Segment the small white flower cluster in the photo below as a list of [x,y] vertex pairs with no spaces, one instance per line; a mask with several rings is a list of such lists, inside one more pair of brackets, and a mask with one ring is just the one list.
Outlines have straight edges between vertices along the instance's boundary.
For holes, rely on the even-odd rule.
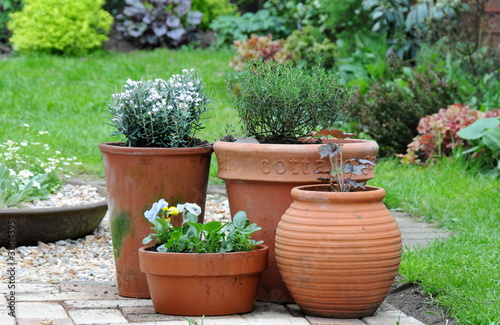
[[[111,120],[118,130],[117,134],[124,134],[131,143],[135,143],[128,136],[139,134],[146,139],[145,142],[149,144],[168,143],[165,139],[168,135],[182,139],[187,137],[186,130],[190,130],[197,124],[209,101],[204,92],[204,86],[194,69],[184,69],[181,74],[175,74],[167,80],[160,79],[141,81],[127,80],[123,92],[112,94],[113,102],[109,107],[113,116]],[[169,126],[169,124],[176,124],[176,126]]]
[[28,170],[24,169],[16,173],[16,171],[12,169],[9,169],[10,175],[13,176],[17,176],[21,181],[21,185],[26,186],[30,181],[32,182],[32,186],[37,188],[40,189],[42,184],[40,184],[37,180],[33,178],[35,174]]
[[[82,164],[78,162],[76,157],[69,158],[60,156],[62,152],[58,151],[52,152],[49,145],[38,142],[32,142],[24,140],[19,143],[11,140],[8,140],[0,144],[0,160],[10,166],[15,166],[19,168],[24,168],[16,174],[19,176],[31,175],[43,173],[50,173],[56,171],[65,172],[68,166]],[[33,147],[39,147],[34,154],[29,152]],[[42,134],[46,134],[49,132],[45,132]]]
[[185,110],[192,106],[199,106],[203,99],[202,94],[199,93],[201,80],[193,80],[192,76],[194,73],[194,69],[189,70],[185,69],[183,71],[183,75],[173,75],[168,81],[172,91],[174,102],[179,109]]
[[169,111],[176,109],[187,110],[193,106],[198,106],[205,100],[204,96],[201,92],[201,81],[196,79],[194,69],[184,69],[182,75],[176,74],[166,81],[159,79],[143,81],[135,81],[128,79],[124,87],[124,92],[113,94],[116,116],[112,119],[116,122],[122,122],[127,110],[131,109],[136,112],[154,116],[161,112]]

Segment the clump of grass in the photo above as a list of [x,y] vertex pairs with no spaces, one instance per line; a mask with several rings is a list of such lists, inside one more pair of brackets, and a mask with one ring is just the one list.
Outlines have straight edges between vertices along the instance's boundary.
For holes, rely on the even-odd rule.
[[466,167],[461,161],[450,158],[429,166],[405,166],[392,159],[379,164],[376,168],[377,177],[371,184],[386,188],[387,194],[385,202],[389,207],[399,207],[413,215],[435,222],[453,232],[453,236],[447,240],[434,242],[428,247],[404,252],[400,272],[406,281],[412,281],[420,284],[425,291],[433,296],[440,305],[450,309],[451,315],[464,324],[488,324],[500,322],[500,273],[498,269],[500,262],[500,211],[499,207],[500,197],[500,180],[472,172],[467,172]]

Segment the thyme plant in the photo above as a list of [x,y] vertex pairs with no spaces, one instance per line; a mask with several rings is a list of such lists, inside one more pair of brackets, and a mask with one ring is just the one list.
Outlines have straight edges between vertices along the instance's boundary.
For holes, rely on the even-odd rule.
[[126,145],[132,147],[192,147],[198,145],[199,141],[195,137],[196,133],[203,128],[203,122],[202,116],[206,111],[210,100],[205,93],[205,87],[195,69],[184,69],[181,75],[176,74],[166,81],[160,79],[141,81],[133,81],[129,79],[124,86],[124,92],[113,94],[113,103],[109,105],[109,110],[112,115],[111,124],[117,128],[113,135],[123,134],[126,138]]
[[351,94],[350,90],[341,85],[337,73],[326,70],[318,66],[310,67],[294,67],[290,65],[283,65],[273,61],[261,61],[248,63],[239,78],[239,93],[235,96],[235,100],[244,131],[248,137],[254,137],[264,143],[298,143],[300,138],[319,128],[327,128],[332,126],[342,113],[345,105]]

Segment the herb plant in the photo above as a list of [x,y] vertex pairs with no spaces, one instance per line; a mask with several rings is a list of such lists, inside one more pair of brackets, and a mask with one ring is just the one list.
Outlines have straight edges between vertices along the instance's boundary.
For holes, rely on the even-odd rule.
[[350,90],[342,86],[336,73],[317,66],[311,67],[295,67],[288,65],[283,65],[270,60],[266,62],[260,61],[249,63],[239,77],[240,93],[234,97],[246,137],[254,137],[261,142],[268,143],[298,143],[300,138],[320,127],[331,127],[343,111],[345,104],[350,96]]
[[322,136],[326,138],[332,136],[338,139],[338,143],[334,142],[329,142],[319,147],[320,157],[321,158],[328,156],[331,167],[328,178],[319,177],[318,180],[328,181],[330,185],[329,188],[331,191],[342,192],[351,192],[356,190],[359,188],[365,189],[365,183],[356,181],[351,177],[354,175],[361,175],[364,169],[368,168],[368,165],[375,166],[376,164],[369,160],[356,158],[352,158],[344,164],[342,151],[344,139],[354,136],[354,133],[345,133],[340,130],[330,130],[324,129],[318,132],[312,134],[315,136]]
[[[153,225],[154,232],[149,235],[143,240],[143,244],[149,244],[155,239],[156,243],[152,248],[159,252],[200,253],[219,253],[249,251],[253,249],[255,245],[261,244],[263,241],[256,241],[249,238],[253,233],[261,229],[254,223],[250,225],[243,210],[239,212],[234,216],[233,221],[222,224],[219,220],[203,224],[197,222],[197,217],[201,212],[201,208],[193,203],[178,204],[176,207],[169,207],[167,202],[162,199],[153,204],[152,208],[143,214]],[[173,226],[177,222],[173,220],[182,216],[182,222],[180,226]]]
[[125,92],[113,94],[113,103],[108,106],[112,115],[111,124],[118,129],[113,135],[123,134],[127,138],[126,145],[133,147],[190,147],[198,145],[199,141],[194,138],[197,131],[203,128],[202,116],[207,110],[209,99],[205,93],[205,87],[195,69],[184,69],[181,75],[176,74],[166,81],[161,79],[142,81],[133,81],[129,79],[124,86]]

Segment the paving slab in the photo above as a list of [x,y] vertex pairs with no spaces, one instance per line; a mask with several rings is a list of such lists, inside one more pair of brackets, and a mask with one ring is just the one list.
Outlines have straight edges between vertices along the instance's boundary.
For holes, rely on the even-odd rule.
[[121,312],[117,309],[86,309],[80,310],[69,310],[68,312],[74,323],[76,325],[110,324],[127,323],[127,321]]
[[305,316],[306,320],[308,321],[310,325],[366,325],[366,323],[361,320],[357,319],[337,319],[325,318],[309,316]]
[[361,319],[367,324],[372,325],[425,325],[425,324],[412,317],[407,315],[388,304],[384,303],[379,309],[374,316]]
[[101,308],[105,309],[114,308],[139,307],[152,307],[153,305],[151,299],[122,299],[118,300],[114,299],[115,300],[68,300],[63,302],[63,306],[67,309],[97,309]]
[[29,318],[67,318],[68,314],[61,304],[54,302],[18,302],[16,305],[16,316],[18,319]]

